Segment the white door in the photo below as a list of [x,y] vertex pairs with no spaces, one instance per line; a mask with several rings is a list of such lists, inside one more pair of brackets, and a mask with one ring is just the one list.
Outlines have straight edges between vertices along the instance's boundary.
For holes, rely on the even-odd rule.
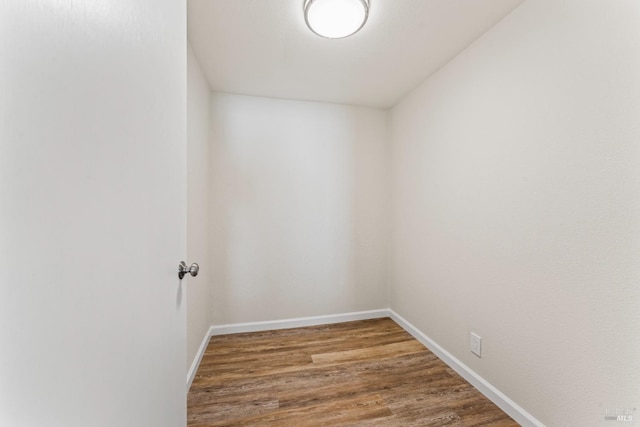
[[186,8],[184,0],[0,0],[0,426],[177,427],[185,424],[185,320],[183,288],[177,277],[177,264],[185,255],[186,205]]

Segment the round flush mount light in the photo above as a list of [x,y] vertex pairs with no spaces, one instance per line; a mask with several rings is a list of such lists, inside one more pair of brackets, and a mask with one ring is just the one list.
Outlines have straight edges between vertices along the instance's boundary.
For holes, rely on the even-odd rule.
[[307,25],[313,32],[322,37],[333,39],[337,39],[347,37],[354,34],[362,28],[367,21],[369,9],[369,0],[305,0],[304,5],[304,14]]

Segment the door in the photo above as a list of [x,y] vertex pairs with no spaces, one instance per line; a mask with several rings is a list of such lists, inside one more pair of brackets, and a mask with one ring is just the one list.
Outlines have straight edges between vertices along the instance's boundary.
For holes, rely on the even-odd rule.
[[0,426],[116,426],[175,427],[185,424],[185,303],[177,272],[178,262],[184,258],[186,221],[186,8],[184,0],[1,0],[0,9]]

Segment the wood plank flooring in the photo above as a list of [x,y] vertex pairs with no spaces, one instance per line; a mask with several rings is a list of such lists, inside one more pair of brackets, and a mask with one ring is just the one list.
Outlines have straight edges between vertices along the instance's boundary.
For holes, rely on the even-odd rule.
[[213,336],[209,343],[188,395],[188,427],[248,426],[287,427],[379,426],[384,427],[451,426],[462,427],[483,426],[506,427],[519,426],[514,421],[389,318],[264,332]]

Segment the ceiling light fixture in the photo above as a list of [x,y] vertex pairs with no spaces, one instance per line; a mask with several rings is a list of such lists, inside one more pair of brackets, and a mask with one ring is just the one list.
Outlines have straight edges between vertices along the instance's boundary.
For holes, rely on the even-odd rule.
[[345,38],[356,33],[363,27],[367,20],[369,9],[369,0],[305,0],[304,5],[304,14],[307,25],[313,32],[322,37],[333,39]]

